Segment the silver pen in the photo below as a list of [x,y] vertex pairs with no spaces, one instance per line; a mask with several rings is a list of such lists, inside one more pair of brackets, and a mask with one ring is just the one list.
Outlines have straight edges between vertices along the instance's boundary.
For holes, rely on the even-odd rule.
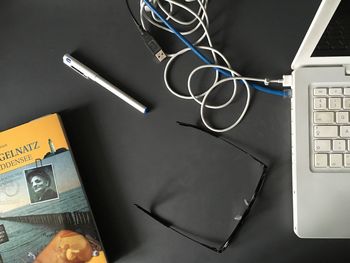
[[63,55],[63,62],[69,67],[85,78],[90,79],[96,82],[103,87],[136,109],[144,114],[148,112],[148,108],[128,95],[106,80],[104,79],[95,72],[68,54]]

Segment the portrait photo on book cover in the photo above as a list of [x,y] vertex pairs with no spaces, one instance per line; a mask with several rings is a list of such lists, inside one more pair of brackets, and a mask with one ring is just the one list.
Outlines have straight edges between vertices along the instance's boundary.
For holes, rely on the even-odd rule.
[[32,204],[51,200],[59,198],[52,165],[46,165],[44,166],[38,167],[26,170],[24,172],[26,179],[29,196]]

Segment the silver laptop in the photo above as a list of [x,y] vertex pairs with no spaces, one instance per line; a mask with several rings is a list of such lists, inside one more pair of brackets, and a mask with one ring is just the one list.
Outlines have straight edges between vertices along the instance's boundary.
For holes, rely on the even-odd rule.
[[293,183],[293,210],[294,232],[301,238],[350,238],[350,0],[323,0],[302,43],[292,64],[292,87],[293,91],[292,106],[292,139]]

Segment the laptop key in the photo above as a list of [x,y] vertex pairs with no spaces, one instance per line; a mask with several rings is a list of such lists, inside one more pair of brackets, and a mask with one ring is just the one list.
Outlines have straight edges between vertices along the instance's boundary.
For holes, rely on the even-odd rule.
[[344,152],[346,149],[346,141],[344,140],[333,140],[333,146],[332,148],[334,152]]
[[314,91],[314,95],[317,96],[326,96],[327,94],[327,89],[325,88],[315,88]]
[[323,110],[327,109],[327,99],[325,98],[318,98],[314,99],[314,109],[321,110]]
[[350,167],[350,154],[345,154],[344,157],[344,166],[346,167]]
[[331,151],[331,140],[315,140],[314,147],[315,145],[315,151],[318,152],[327,152]]
[[340,126],[340,136],[344,138],[346,138],[350,137],[350,126]]
[[348,123],[349,123],[349,112],[337,112],[336,115],[336,122],[339,123],[343,123],[341,124]]
[[315,167],[322,168],[326,168],[328,165],[328,158],[327,154],[315,154],[315,160],[314,158],[315,163]]
[[344,98],[343,101],[343,105],[344,109],[350,109],[350,98]]
[[330,124],[334,122],[334,113],[332,112],[314,112],[314,122],[320,124],[325,124],[330,123]]
[[342,104],[341,102],[341,98],[329,98],[329,109],[333,109],[338,110],[336,109],[341,109]]
[[[315,126],[314,129],[314,136],[317,138],[328,138],[337,137],[338,135],[338,127],[336,126]],[[350,134],[350,128],[349,130],[349,136]]]
[[350,94],[350,88],[344,88],[344,94],[345,96],[349,96]]
[[329,88],[329,95],[333,96],[337,96],[342,95],[342,88]]
[[342,166],[342,154],[330,154],[330,167],[337,168],[343,167]]

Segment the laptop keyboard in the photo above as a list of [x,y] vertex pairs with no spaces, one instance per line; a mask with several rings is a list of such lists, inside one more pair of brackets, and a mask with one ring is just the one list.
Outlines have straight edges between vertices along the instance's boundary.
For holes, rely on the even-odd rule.
[[350,171],[350,86],[348,87],[316,87],[312,89],[312,97],[313,103],[312,112],[313,116],[312,125],[312,162],[311,167],[323,170],[346,171]]

